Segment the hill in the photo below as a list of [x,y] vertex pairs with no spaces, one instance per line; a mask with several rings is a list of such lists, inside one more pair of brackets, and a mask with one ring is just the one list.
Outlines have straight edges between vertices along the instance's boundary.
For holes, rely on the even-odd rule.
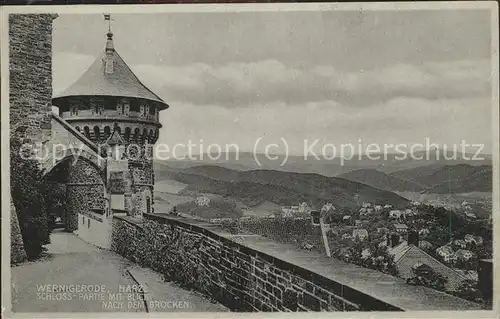
[[477,166],[479,167],[468,168],[464,167],[458,168],[450,167],[446,167],[434,173],[431,177],[430,181],[433,182],[439,180],[439,177],[448,176],[448,180],[432,186],[427,192],[434,193],[459,193],[482,192],[492,192],[492,176],[493,172],[491,166]]
[[394,177],[404,178],[410,181],[422,185],[426,185],[426,193],[458,193],[481,192],[492,192],[492,178],[493,170],[491,165],[480,165],[476,166],[465,164],[458,164],[456,165],[445,165],[443,166],[433,165],[399,171],[389,174]]
[[324,203],[329,202],[337,206],[356,208],[363,202],[390,203],[395,206],[404,206],[408,204],[408,200],[391,192],[379,189],[360,183],[334,177],[328,177],[317,174],[306,174],[269,170],[257,170],[240,172],[221,167],[204,165],[185,169],[176,169],[170,168],[166,165],[155,166],[160,171],[155,171],[157,181],[161,179],[175,180],[187,185],[179,194],[186,195],[193,195],[205,193],[217,194],[227,198],[233,198],[250,207],[255,207],[265,202],[280,205],[295,205],[306,201],[309,205],[321,207]]
[[358,182],[372,186],[378,188],[391,191],[404,191],[419,192],[426,189],[426,186],[419,183],[404,179],[372,169],[361,169],[355,171],[349,172],[338,176],[338,177]]
[[[473,162],[452,154],[449,150],[446,155],[443,150],[434,149],[427,152],[415,152],[413,156],[398,154],[382,154],[356,155],[351,158],[342,159],[339,157],[331,159],[322,157],[316,158],[312,155],[304,157],[304,156],[277,154],[278,160],[270,160],[263,154],[254,154],[249,152],[229,153],[221,153],[211,157],[206,154],[201,154],[194,155],[192,160],[168,160],[156,161],[160,164],[164,164],[174,169],[182,169],[210,165],[238,171],[246,171],[262,169],[300,173],[307,173],[318,174],[331,177],[362,169],[372,169],[389,174],[398,171],[430,166],[442,167],[446,165],[469,164]],[[473,165],[491,165],[491,155],[482,153],[484,160],[475,160]],[[465,154],[468,158],[472,158],[474,154]],[[286,157],[283,167],[281,164]],[[409,180],[413,178],[402,178]]]

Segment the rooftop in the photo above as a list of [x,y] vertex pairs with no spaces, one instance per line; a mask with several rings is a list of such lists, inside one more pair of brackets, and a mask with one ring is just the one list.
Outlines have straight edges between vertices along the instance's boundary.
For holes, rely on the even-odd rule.
[[161,111],[169,107],[163,100],[144,85],[138,78],[114,48],[112,33],[108,33],[108,40],[106,44],[105,50],[101,56],[97,58],[82,76],[72,85],[58,96],[54,97],[52,101],[54,105],[57,105],[66,98],[80,96],[104,96],[123,97],[143,99],[159,103]]

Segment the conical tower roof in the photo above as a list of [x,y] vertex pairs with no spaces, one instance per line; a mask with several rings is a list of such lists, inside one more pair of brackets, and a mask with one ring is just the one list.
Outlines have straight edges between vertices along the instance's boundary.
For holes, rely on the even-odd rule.
[[[112,37],[113,35],[110,31],[105,51],[102,56],[96,59],[86,72],[73,84],[68,89],[52,99],[53,105],[58,105],[60,101],[68,97],[79,96],[106,96],[123,97],[144,99],[156,102],[160,104],[160,110],[168,108],[168,105],[159,97],[144,85],[132,71],[114,48]],[[111,68],[107,67],[111,62]]]

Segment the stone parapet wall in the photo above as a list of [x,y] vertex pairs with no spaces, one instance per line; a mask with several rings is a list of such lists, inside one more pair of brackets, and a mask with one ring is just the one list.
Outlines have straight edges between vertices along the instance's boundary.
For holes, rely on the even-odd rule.
[[222,222],[221,226],[237,232],[243,230],[254,234],[258,234],[277,242],[296,245],[299,248],[307,247],[307,249],[324,253],[324,245],[322,241],[322,235],[319,227],[312,225],[310,218],[302,218],[298,219],[292,218],[272,218],[252,217],[250,218],[242,218],[238,220]]
[[113,218],[111,249],[130,260],[151,268],[163,274],[167,280],[177,282],[182,285],[206,294],[235,311],[343,311],[372,310],[402,310],[396,307],[296,265],[243,245],[200,226],[186,223],[181,220],[145,214],[142,224],[125,217],[117,217]]

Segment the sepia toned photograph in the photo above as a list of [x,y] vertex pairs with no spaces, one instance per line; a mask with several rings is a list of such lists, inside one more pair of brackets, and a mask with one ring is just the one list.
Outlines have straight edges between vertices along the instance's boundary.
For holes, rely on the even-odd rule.
[[390,312],[443,311],[482,316],[495,311],[494,279],[499,201],[498,140],[498,6],[496,2],[433,4],[322,4],[101,6],[2,7],[2,252],[4,286],[1,310],[11,316],[48,317],[54,314],[83,317],[187,313],[212,317],[234,313],[259,313]]

